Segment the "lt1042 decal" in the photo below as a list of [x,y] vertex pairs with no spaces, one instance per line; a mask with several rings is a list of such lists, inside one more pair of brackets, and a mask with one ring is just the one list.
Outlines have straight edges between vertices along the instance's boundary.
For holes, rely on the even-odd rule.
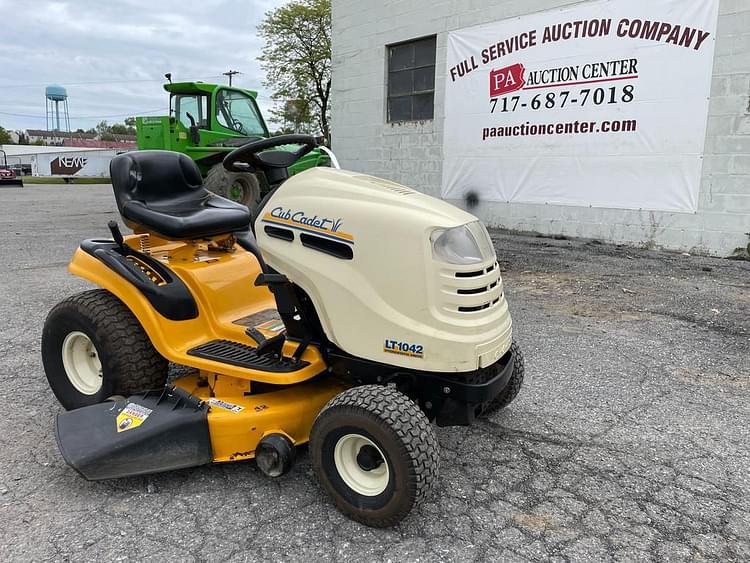
[[423,358],[424,355],[423,350],[423,345],[417,344],[411,344],[407,342],[397,340],[387,339],[384,342],[384,352],[392,353],[402,355],[419,358]]

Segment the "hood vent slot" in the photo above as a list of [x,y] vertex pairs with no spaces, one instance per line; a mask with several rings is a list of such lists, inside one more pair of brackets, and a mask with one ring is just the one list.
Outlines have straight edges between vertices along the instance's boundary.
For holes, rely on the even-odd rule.
[[322,252],[340,259],[349,260],[353,260],[353,249],[347,244],[321,237],[304,233],[300,233],[300,240],[303,246]]
[[270,226],[265,226],[264,231],[268,236],[290,242],[294,240],[294,234],[292,230],[288,229]]
[[393,193],[404,196],[408,195],[412,195],[419,192],[412,189],[394,182],[389,181],[371,176],[361,175],[356,177],[356,178],[367,181],[379,187],[387,190]]

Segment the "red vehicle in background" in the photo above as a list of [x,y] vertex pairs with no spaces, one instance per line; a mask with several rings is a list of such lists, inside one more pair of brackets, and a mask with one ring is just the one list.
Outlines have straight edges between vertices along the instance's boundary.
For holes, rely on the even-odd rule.
[[17,177],[16,172],[7,165],[7,157],[5,151],[0,150],[2,157],[2,162],[0,162],[0,186],[10,185],[23,186],[23,182],[21,178]]

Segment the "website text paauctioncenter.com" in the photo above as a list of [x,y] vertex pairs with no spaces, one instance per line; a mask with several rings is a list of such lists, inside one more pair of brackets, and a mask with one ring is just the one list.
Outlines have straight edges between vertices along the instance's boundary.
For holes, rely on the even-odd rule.
[[585,121],[559,122],[555,123],[535,124],[528,122],[518,125],[494,127],[483,127],[482,132],[482,140],[506,137],[518,137],[542,135],[560,135],[606,133],[633,132],[637,131],[637,120],[627,120]]

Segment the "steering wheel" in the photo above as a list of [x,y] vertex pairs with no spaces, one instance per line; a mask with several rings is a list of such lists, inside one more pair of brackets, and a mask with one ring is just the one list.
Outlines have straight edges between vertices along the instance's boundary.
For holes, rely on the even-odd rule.
[[244,126],[241,121],[235,119],[232,123],[232,128],[242,134],[246,134],[246,131]]
[[[317,141],[312,135],[291,134],[283,135],[252,141],[230,152],[223,160],[223,165],[227,170],[235,172],[247,172],[253,167],[259,168],[267,172],[284,171],[301,157],[307,154],[317,147]],[[281,150],[267,150],[276,147],[291,144],[303,145],[296,151],[292,152]]]

